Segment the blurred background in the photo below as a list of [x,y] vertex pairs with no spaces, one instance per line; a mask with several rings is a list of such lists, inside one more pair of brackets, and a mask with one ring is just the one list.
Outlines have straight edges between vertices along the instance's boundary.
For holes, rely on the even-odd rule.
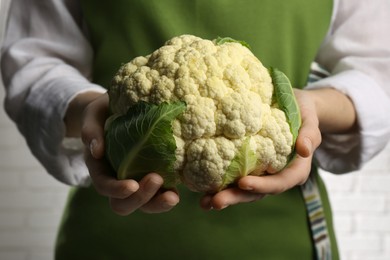
[[[68,187],[50,177],[31,154],[17,129],[7,116],[3,109],[4,89],[1,84],[0,89],[0,229],[0,260],[53,260],[53,249],[57,228],[59,224],[62,210],[66,200]],[[390,144],[386,149],[360,171],[345,175],[336,176],[325,172],[321,172],[328,187],[334,213],[335,227],[341,254],[343,260],[390,260]],[[4,12],[7,6],[8,0],[0,0],[0,40],[1,42],[5,18]]]

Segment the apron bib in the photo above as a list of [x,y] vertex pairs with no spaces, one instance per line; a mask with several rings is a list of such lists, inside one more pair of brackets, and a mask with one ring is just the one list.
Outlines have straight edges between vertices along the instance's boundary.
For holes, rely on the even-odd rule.
[[[119,216],[109,210],[108,199],[97,194],[93,187],[71,189],[57,239],[56,250],[56,259],[246,259],[315,259],[317,255],[304,196],[299,186],[279,195],[269,196],[260,201],[233,206],[221,211],[202,211],[198,205],[201,195],[191,192],[184,188],[180,189],[180,203],[170,212],[159,214],[146,214],[138,211],[126,217]],[[83,0],[82,4],[92,43],[95,53],[93,82],[107,87],[120,65],[140,55],[147,55],[160,46],[168,39],[181,34],[190,34],[209,39],[227,36],[248,42],[253,52],[266,67],[273,66],[285,72],[295,87],[303,87],[306,83],[312,61],[328,30],[332,11],[332,1],[278,0],[249,0],[243,1],[223,0],[127,0],[103,1]],[[333,259],[338,259],[336,244],[332,228],[330,209],[324,185],[315,170],[313,176],[316,181],[327,223]]]

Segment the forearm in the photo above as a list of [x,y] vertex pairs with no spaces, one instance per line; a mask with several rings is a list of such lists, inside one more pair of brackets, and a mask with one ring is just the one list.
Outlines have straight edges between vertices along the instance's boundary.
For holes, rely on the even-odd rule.
[[80,10],[78,1],[40,1],[36,0],[26,1],[11,1],[1,54],[1,69],[4,85],[6,89],[5,106],[8,115],[13,119],[24,136],[30,149],[33,154],[51,175],[64,183],[72,185],[89,185],[89,176],[87,167],[83,164],[84,160],[83,149],[72,142],[64,142],[65,129],[64,118],[71,99],[78,93],[94,90],[99,91],[105,91],[101,87],[90,83],[88,79],[91,74],[92,50],[80,26],[82,18],[77,10]]
[[[343,173],[358,170],[385,147],[390,137],[390,123],[388,116],[390,109],[390,90],[387,86],[389,81],[390,59],[389,34],[382,33],[389,30],[390,20],[389,0],[378,0],[367,6],[363,0],[355,1],[337,1],[335,16],[327,36],[321,46],[315,60],[322,68],[330,73],[327,77],[317,81],[309,83],[306,89],[319,89],[331,87],[348,96],[352,101],[356,109],[354,123],[344,114],[351,115],[341,106],[336,106],[337,102],[327,97],[322,101],[329,103],[326,119],[321,115],[322,142],[315,154],[315,160],[322,169],[335,173]],[[329,120],[333,127],[341,125],[332,122],[342,118],[341,131],[333,128],[329,129]],[[341,114],[336,114],[338,109]]]
[[357,125],[357,118],[356,113],[353,102],[351,100],[348,96],[337,90],[332,88],[322,88],[318,89],[308,90],[307,92],[310,97],[314,101],[317,115],[319,120],[319,128],[323,134],[343,134],[352,132],[356,129]]

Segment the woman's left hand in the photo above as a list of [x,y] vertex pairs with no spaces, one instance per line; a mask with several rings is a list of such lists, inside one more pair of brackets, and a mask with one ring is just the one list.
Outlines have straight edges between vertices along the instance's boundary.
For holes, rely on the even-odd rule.
[[302,125],[296,143],[296,150],[297,154],[295,159],[284,169],[277,174],[273,174],[261,176],[247,176],[240,179],[237,184],[237,187],[226,189],[212,195],[206,195],[202,198],[200,203],[202,208],[207,209],[213,209],[220,210],[235,204],[254,201],[262,198],[267,195],[272,195],[281,193],[298,185],[302,185],[308,178],[311,170],[312,158],[314,152],[321,142],[321,133],[319,127],[319,120],[317,115],[315,103],[307,91],[303,90],[295,90],[295,94],[301,111]]

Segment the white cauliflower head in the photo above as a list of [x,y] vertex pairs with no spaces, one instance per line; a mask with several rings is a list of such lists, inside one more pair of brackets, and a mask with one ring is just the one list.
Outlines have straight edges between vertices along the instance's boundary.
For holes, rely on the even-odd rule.
[[[238,178],[250,174],[278,173],[285,166],[293,150],[294,140],[286,114],[275,100],[273,80],[270,73],[246,46],[232,40],[212,41],[189,35],[183,35],[170,39],[166,44],[145,57],[138,57],[121,67],[115,76],[109,89],[110,109],[114,119],[128,114],[138,104],[152,104],[156,107],[169,104],[185,104],[185,108],[170,121],[173,138],[169,140],[175,143],[174,160],[162,176],[171,175],[169,179],[176,183],[180,181],[187,185],[191,190],[205,192],[215,192],[224,188]],[[135,150],[141,143],[133,137],[131,147],[125,148],[121,143],[122,156],[127,163],[123,166],[122,160],[112,159],[114,168],[125,172],[119,175],[132,178],[132,172],[136,165],[128,160],[140,161]],[[118,136],[106,138],[108,145],[108,158],[114,152]],[[252,166],[248,167],[242,165],[243,155],[251,156]],[[136,122],[136,131],[144,133],[146,128],[134,118],[130,122]],[[142,123],[153,127],[152,123],[145,124],[145,119]],[[233,166],[237,163],[242,166],[238,168]],[[131,123],[127,123],[127,132]],[[148,157],[155,156],[152,152]],[[156,168],[147,171],[160,170]],[[165,139],[162,135],[160,141]]]

